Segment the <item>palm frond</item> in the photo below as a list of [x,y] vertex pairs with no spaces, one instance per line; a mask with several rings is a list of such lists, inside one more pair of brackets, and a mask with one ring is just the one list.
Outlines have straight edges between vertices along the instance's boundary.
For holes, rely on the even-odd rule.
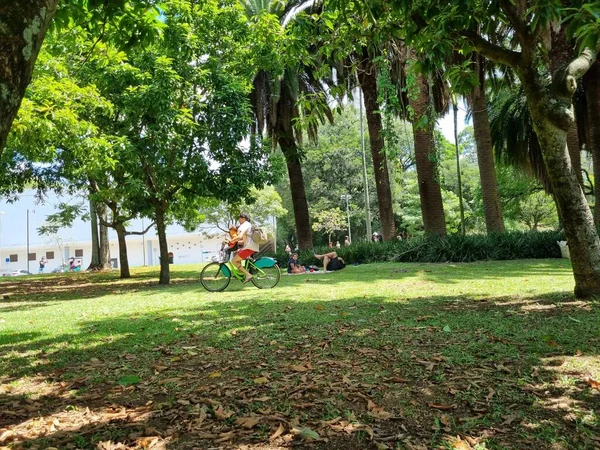
[[538,139],[533,127],[531,116],[523,90],[519,86],[518,90],[504,89],[493,94],[489,104],[490,128],[493,145],[497,159],[518,168],[537,179],[548,193],[552,193],[550,181],[543,159]]

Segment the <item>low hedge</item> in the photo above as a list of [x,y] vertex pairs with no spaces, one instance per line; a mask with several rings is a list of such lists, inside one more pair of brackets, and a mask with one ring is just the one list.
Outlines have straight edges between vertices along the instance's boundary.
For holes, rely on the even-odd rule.
[[[366,263],[391,261],[400,262],[469,262],[487,260],[537,259],[542,258],[561,258],[561,253],[557,241],[564,240],[564,233],[555,231],[545,231],[543,232],[512,232],[484,235],[451,235],[444,238],[433,236],[422,237],[405,240],[374,243],[370,242],[357,243],[346,247],[333,249],[349,264],[356,263],[362,264]],[[313,251],[299,251],[299,261],[303,264],[314,264],[319,265],[319,261],[313,256]],[[286,267],[289,257],[285,252],[280,251],[273,255],[282,267]],[[328,248],[314,248],[315,253],[326,253],[333,250]]]

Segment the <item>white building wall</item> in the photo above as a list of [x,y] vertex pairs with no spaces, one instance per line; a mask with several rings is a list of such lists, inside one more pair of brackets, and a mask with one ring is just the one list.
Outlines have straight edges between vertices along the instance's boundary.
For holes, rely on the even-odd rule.
[[[59,202],[69,202],[69,198],[51,197],[43,203],[38,203],[33,191],[26,191],[17,202],[9,203],[0,200],[0,271],[27,269],[36,273],[39,266],[38,262],[42,256],[47,256],[47,252],[54,252],[54,258],[48,260],[45,271],[49,272],[68,260],[72,256],[82,260],[82,268],[88,268],[91,258],[91,224],[79,219],[75,220],[70,228],[60,230],[60,236],[63,242],[62,252],[57,243],[48,237],[39,235],[37,229],[45,223],[48,215],[54,213]],[[222,238],[225,234],[211,227],[206,227],[199,231],[188,233],[179,225],[167,226],[167,235],[169,251],[174,253],[174,264],[188,264],[204,262],[217,255],[220,248]],[[159,265],[159,252],[158,239],[155,228],[151,228],[145,236],[135,235],[127,236],[128,257],[130,266]],[[111,259],[118,259],[118,241],[115,231],[109,228],[109,235]],[[148,219],[132,220],[128,227],[129,231],[143,231],[148,225]],[[27,261],[27,240],[29,240],[29,254],[35,254],[35,260]],[[16,261],[5,261],[15,254]],[[216,237],[208,238],[207,235]]]

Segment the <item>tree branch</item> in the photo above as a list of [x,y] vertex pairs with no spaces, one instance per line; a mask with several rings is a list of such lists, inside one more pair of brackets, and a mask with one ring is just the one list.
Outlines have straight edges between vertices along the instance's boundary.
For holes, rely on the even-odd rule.
[[531,35],[528,27],[522,16],[523,12],[519,10],[516,6],[512,4],[510,0],[500,0],[500,6],[505,13],[508,19],[513,26],[521,44],[524,53],[530,53],[535,47],[535,37]]
[[577,58],[576,58],[566,67],[564,71],[556,71],[553,75],[552,85],[554,90],[558,95],[571,99],[577,87],[577,79],[581,78],[590,68],[596,60],[597,54],[597,50],[586,47]]
[[516,69],[520,63],[521,53],[512,51],[493,44],[483,38],[476,32],[469,30],[460,31],[460,35],[470,40],[477,52],[488,59],[508,66],[514,69]]
[[147,233],[150,229],[151,227],[155,226],[155,222],[152,222],[145,230],[140,232],[130,231],[126,231],[125,233],[126,237],[128,235],[143,235]]

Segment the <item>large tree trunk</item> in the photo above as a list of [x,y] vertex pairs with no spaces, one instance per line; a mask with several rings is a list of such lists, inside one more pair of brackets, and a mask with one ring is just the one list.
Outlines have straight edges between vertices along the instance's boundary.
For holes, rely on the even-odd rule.
[[301,163],[297,156],[298,150],[293,138],[279,138],[279,144],[286,158],[294,215],[299,249],[305,249],[312,248],[312,231],[310,226],[309,213],[302,170]]
[[600,63],[597,59],[583,78],[588,109],[589,129],[589,139],[588,146],[593,159],[594,187],[595,205],[593,214],[596,225],[600,225]]
[[131,277],[130,273],[130,269],[128,260],[128,256],[126,238],[126,231],[125,226],[121,223],[116,223],[114,228],[117,234],[119,247],[119,254],[120,276],[122,279]]
[[585,66],[582,62],[589,54],[582,57],[567,70],[555,72],[552,86],[548,89],[546,82],[539,74],[537,61],[533,61],[530,67],[520,67],[519,77],[523,83],[534,126],[552,185],[553,191],[563,219],[565,233],[569,247],[575,282],[575,296],[585,298],[600,295],[600,242],[590,209],[576,174],[572,167],[571,160],[567,147],[567,133],[573,121],[572,100],[573,80],[567,77],[576,78],[575,73]]
[[160,271],[159,284],[166,285],[170,284],[170,272],[168,252],[168,244],[166,235],[165,210],[165,206],[161,204],[155,206],[155,217],[156,227],[159,243],[160,265]]
[[20,0],[16,1],[4,1],[0,3],[0,146],[0,154],[5,145],[13,121],[18,111],[26,89],[31,79],[33,68],[47,30],[56,10],[58,0]]
[[392,202],[392,198],[387,160],[384,150],[384,143],[382,135],[383,127],[378,102],[377,71],[368,54],[364,50],[358,73],[358,77],[363,95],[369,134],[369,138],[375,177],[382,236],[384,241],[395,238],[395,223]]
[[89,200],[89,206],[91,227],[92,247],[92,252],[90,265],[88,266],[87,270],[101,270],[100,259],[100,253],[98,227],[98,219],[97,215],[95,202],[93,200]]
[[102,203],[98,203],[97,206],[98,216],[102,218],[99,229],[99,260],[102,270],[111,270],[112,267],[110,259],[110,247],[108,231],[108,227],[104,224],[108,222],[108,215],[107,208],[106,204]]
[[498,191],[498,187],[494,161],[492,144],[485,89],[485,77],[482,57],[476,56],[476,68],[479,78],[479,86],[474,87],[468,98],[472,113],[474,133],[475,137],[484,211],[487,232],[505,232],[502,210]]
[[421,203],[421,207],[425,233],[446,236],[446,227],[441,189],[438,181],[433,128],[428,120],[425,127],[418,125],[427,114],[429,101],[429,87],[424,75],[419,72],[416,77],[415,95],[409,96],[411,107],[414,113],[412,120],[415,150],[415,156]]
[[[573,43],[568,40],[565,33],[565,27],[563,26],[558,29],[553,29],[551,33],[551,47],[549,51],[549,60],[551,72],[554,73],[559,70],[564,70],[575,57]],[[578,132],[577,123],[574,121],[569,128],[567,135],[567,144],[572,166],[582,187],[584,185],[583,174],[581,164],[581,153]]]
[[289,175],[291,196],[294,212],[294,216],[298,241],[298,245],[300,249],[310,249],[313,245],[308,206],[301,164],[301,156],[294,135],[293,123],[291,122],[292,112],[295,107],[294,100],[286,83],[282,83],[280,97],[277,108],[277,120],[275,126],[275,132],[278,142],[286,160]]

